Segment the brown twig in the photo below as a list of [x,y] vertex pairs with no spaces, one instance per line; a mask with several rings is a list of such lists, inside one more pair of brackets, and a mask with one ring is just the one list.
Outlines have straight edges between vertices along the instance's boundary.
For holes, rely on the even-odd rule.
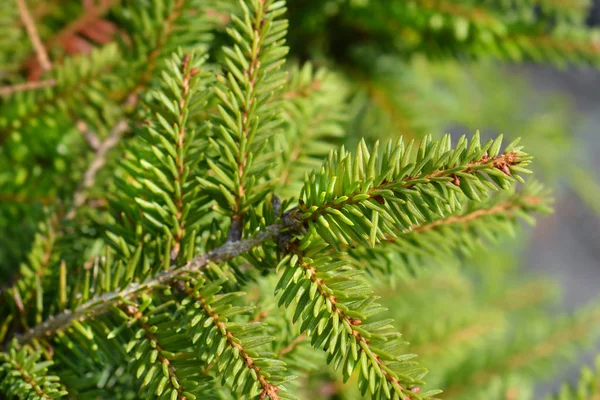
[[21,19],[28,33],[30,39],[34,47],[40,64],[44,71],[49,71],[52,67],[51,63],[49,59],[45,48],[38,34],[33,20],[28,10],[26,5],[25,0],[17,0],[19,10]]
[[88,128],[86,123],[80,119],[76,124],[76,127],[80,132],[84,138],[91,149],[96,152],[99,150],[102,143],[96,134]]
[[52,86],[56,85],[56,81],[53,79],[48,79],[48,80],[32,82],[21,83],[9,86],[1,87],[0,90],[0,96],[4,96],[23,91],[32,90],[48,87],[52,87]]

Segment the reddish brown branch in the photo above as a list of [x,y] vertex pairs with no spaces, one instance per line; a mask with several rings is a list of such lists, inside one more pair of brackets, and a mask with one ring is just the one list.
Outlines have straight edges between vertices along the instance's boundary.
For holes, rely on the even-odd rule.
[[[115,0],[100,0],[97,5],[93,2],[85,2],[85,11],[81,16],[67,25],[45,43],[45,48],[51,48],[57,44],[70,54],[73,54],[90,51],[92,47],[86,40],[79,36],[81,34],[98,43],[104,44],[112,40],[113,35],[116,31],[116,28],[111,22],[101,20],[101,16],[111,8]],[[35,81],[39,79],[41,73],[40,68],[43,69],[41,62],[36,62],[36,58],[29,58],[24,65],[28,71],[28,80]]]

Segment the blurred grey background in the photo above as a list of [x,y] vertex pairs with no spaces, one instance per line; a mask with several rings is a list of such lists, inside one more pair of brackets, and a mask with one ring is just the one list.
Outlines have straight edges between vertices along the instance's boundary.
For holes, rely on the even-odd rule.
[[[572,192],[564,186],[556,196],[555,213],[539,219],[533,233],[533,245],[527,250],[526,267],[536,274],[553,277],[559,282],[563,290],[566,308],[571,310],[600,297],[600,217],[591,210]],[[569,97],[574,104],[578,117],[572,132],[577,139],[583,159],[572,160],[576,163],[582,163],[584,159],[593,166],[593,174],[600,180],[600,116],[600,72],[589,69],[573,69],[562,71],[536,66],[528,66],[515,70],[531,81],[538,90],[538,96],[544,96],[557,91]],[[579,373],[579,367],[575,366],[562,371],[563,378],[574,381]],[[556,390],[559,384],[553,379],[540,387],[540,396],[551,390]],[[582,362],[590,366],[597,352],[590,351],[582,357]],[[600,23],[600,2],[597,2],[594,17]]]

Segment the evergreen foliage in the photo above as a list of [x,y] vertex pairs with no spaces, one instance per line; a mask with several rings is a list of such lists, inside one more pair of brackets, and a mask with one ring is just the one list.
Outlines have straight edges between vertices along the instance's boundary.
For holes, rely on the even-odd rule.
[[[437,123],[426,100],[403,98],[401,93],[431,94],[420,68],[397,71],[428,59],[459,57],[521,59],[598,64],[598,45],[592,30],[584,27],[585,2],[527,1],[354,1],[344,2],[171,0],[74,2],[19,0],[2,6],[0,51],[0,167],[0,276],[8,283],[0,288],[0,397],[24,399],[76,398],[87,399],[378,398],[410,400],[441,398],[490,399],[526,398],[543,368],[598,336],[599,308],[594,304],[574,315],[556,317],[547,307],[554,288],[544,281],[525,279],[511,266],[517,264],[504,238],[519,234],[520,222],[551,212],[552,194],[537,180],[524,178],[534,172],[553,184],[561,173],[551,167],[566,160],[565,151],[539,151],[568,143],[558,132],[535,143],[528,128],[523,130],[526,147],[512,134],[507,146],[503,135],[437,136],[423,133]],[[590,371],[577,388],[564,387],[557,398],[589,398],[595,393]],[[542,173],[525,149],[539,152]],[[583,180],[590,180],[584,169],[570,168]]]

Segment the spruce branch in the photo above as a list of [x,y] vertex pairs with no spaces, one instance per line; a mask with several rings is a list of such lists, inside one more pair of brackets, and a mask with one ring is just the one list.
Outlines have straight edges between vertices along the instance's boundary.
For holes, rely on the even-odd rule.
[[0,387],[6,396],[39,400],[52,399],[65,396],[67,392],[61,389],[57,376],[47,375],[48,369],[53,363],[50,361],[40,362],[41,351],[37,351],[29,353],[30,349],[23,347],[17,351],[15,343],[13,343],[7,353],[0,353]]
[[382,245],[374,248],[368,248],[364,246],[345,248],[351,261],[357,268],[364,268],[364,264],[361,260],[370,259],[369,268],[382,271],[387,274],[405,271],[405,269],[419,270],[419,266],[427,264],[431,260],[460,255],[467,256],[475,250],[490,244],[495,239],[513,231],[521,220],[532,224],[534,214],[546,214],[551,210],[550,206],[552,199],[548,192],[537,181],[531,181],[517,191],[512,189],[507,192],[495,192],[485,201],[459,200],[463,206],[454,212],[443,215],[432,215],[428,222],[420,222],[407,227],[394,227],[381,238]]
[[36,52],[38,60],[44,71],[48,71],[51,70],[52,66],[47,54],[46,50],[40,38],[36,28],[33,20],[28,10],[25,0],[17,0],[18,5],[21,19],[28,33],[30,39]]
[[[250,349],[271,341],[273,337],[263,336],[262,325],[259,321],[246,324],[228,324],[228,316],[242,313],[249,307],[236,307],[229,304],[224,304],[224,299],[232,299],[241,293],[230,293],[215,297],[213,293],[219,289],[221,282],[215,282],[205,286],[204,280],[186,285],[185,292],[189,298],[181,304],[185,306],[191,303],[192,307],[188,315],[193,336],[193,342],[199,342],[201,352],[205,353],[209,360],[213,357],[212,347],[217,346],[225,340],[228,351],[217,350],[216,362],[218,370],[229,369],[225,366],[235,364],[234,360],[242,359],[243,367],[247,372],[238,375],[236,381],[232,383],[234,388],[250,394],[249,386],[243,382],[245,378],[255,381],[260,391],[259,397],[263,399],[267,397],[272,400],[280,400],[279,392],[280,388],[275,382],[274,371],[269,371],[269,365],[261,355]],[[199,308],[204,315],[199,318],[193,308]],[[227,376],[224,374],[222,381],[226,381]],[[212,343],[211,347],[206,346],[207,343]],[[212,337],[220,335],[221,339]]]
[[[405,231],[405,233],[412,232],[425,232],[439,227],[442,225],[463,224],[467,224],[477,219],[495,215],[501,215],[505,217],[512,218],[514,215],[515,211],[524,209],[528,206],[535,206],[543,202],[543,198],[530,196],[532,197],[525,197],[521,204],[510,199],[499,204],[494,205],[489,208],[485,208],[477,209],[461,215],[454,215],[444,219],[437,220],[428,224],[417,226],[410,230]],[[389,241],[393,242],[397,239],[394,237],[389,237]]]
[[279,264],[278,268],[286,267],[277,285],[276,292],[281,291],[279,305],[289,307],[296,298],[293,321],[301,319],[301,331],[308,334],[314,347],[323,349],[328,352],[328,363],[333,363],[334,368],[342,370],[345,381],[360,366],[359,388],[363,396],[368,390],[374,396],[382,398],[391,398],[393,393],[400,398],[429,398],[440,392],[434,391],[420,394],[421,377],[425,374],[424,370],[410,360],[413,356],[400,353],[404,343],[399,340],[400,335],[391,330],[390,320],[373,320],[369,318],[383,311],[382,307],[376,303],[371,290],[361,279],[357,277],[358,273],[343,262],[326,255],[321,255],[327,246],[316,238],[315,231],[304,236],[300,242],[292,246],[292,251]]
[[420,144],[416,159],[412,154],[413,141],[406,147],[401,139],[395,144],[389,142],[383,152],[378,152],[378,144],[371,150],[361,141],[353,158],[344,149],[332,153],[319,172],[306,177],[301,193],[299,209],[306,224],[310,227],[314,226],[322,237],[333,247],[338,248],[356,243],[363,243],[372,246],[386,238],[386,234],[395,235],[394,230],[401,226],[407,229],[414,225],[432,221],[455,209],[462,200],[457,195],[463,195],[472,200],[479,201],[488,197],[490,192],[498,188],[509,189],[515,180],[522,180],[518,173],[530,173],[525,167],[532,159],[513,143],[500,155],[502,136],[481,146],[477,132],[469,145],[465,137],[461,137],[455,149],[451,149],[449,134],[436,143],[427,136]]
[[265,180],[270,162],[276,156],[269,147],[269,139],[274,135],[279,124],[277,116],[277,102],[270,101],[284,83],[285,75],[278,71],[284,63],[288,49],[284,46],[287,24],[281,17],[286,10],[283,2],[253,0],[250,5],[242,4],[243,17],[232,16],[233,25],[227,31],[236,44],[223,49],[226,58],[227,74],[218,78],[222,85],[214,90],[219,100],[217,122],[219,128],[214,143],[221,157],[217,162],[210,162],[211,169],[218,178],[204,182],[206,189],[218,196],[221,212],[230,216],[231,221],[227,241],[237,241],[243,236],[244,217],[249,207],[254,206],[266,196],[273,181]]
[[150,81],[156,68],[157,68],[159,59],[162,54],[164,46],[166,45],[172,33],[177,27],[176,23],[182,13],[187,0],[176,0],[171,11],[168,15],[161,27],[162,32],[158,36],[158,41],[148,55],[146,63],[146,68],[135,88],[134,93],[143,90]]
[[48,317],[45,321],[33,327],[23,334],[16,335],[18,342],[22,344],[30,342],[35,339],[52,336],[57,332],[66,328],[74,321],[82,321],[90,318],[94,318],[108,311],[114,306],[119,304],[124,300],[135,297],[142,293],[148,292],[171,282],[175,279],[190,272],[201,270],[211,263],[219,264],[233,259],[244,254],[268,240],[276,238],[284,229],[294,229],[294,226],[283,226],[278,223],[267,227],[262,231],[249,238],[236,242],[228,242],[216,249],[205,254],[196,257],[191,261],[180,267],[173,265],[168,269],[142,282],[134,282],[119,290],[95,297],[82,304],[73,310],[66,310],[56,315]]
[[[77,112],[82,109],[82,105],[86,105],[85,109],[89,112],[89,106],[93,106],[94,102],[88,97],[90,86],[94,85],[93,95],[109,90],[106,86],[110,81],[111,71],[122,59],[117,46],[109,44],[100,49],[94,50],[88,55],[69,58],[61,65],[53,69],[52,74],[57,83],[44,90],[26,92],[29,101],[25,103],[17,96],[9,102],[2,105],[2,110],[8,118],[0,126],[0,145],[4,144],[14,132],[23,132],[25,129],[28,134],[35,127],[39,129],[39,124],[43,123],[43,117],[48,116],[48,109],[54,105],[64,103],[67,108],[64,112],[73,119],[80,119]],[[47,126],[53,134],[56,127]],[[61,130],[59,136],[65,135]]]
[[287,100],[282,103],[283,113],[283,132],[278,137],[276,143],[281,150],[281,158],[280,167],[272,174],[277,178],[280,189],[284,194],[297,195],[301,181],[305,173],[321,164],[322,160],[329,152],[337,147],[336,143],[344,135],[343,124],[346,118],[347,111],[345,102],[347,94],[333,75],[323,69],[314,72],[311,64],[307,63],[301,68],[294,68],[290,73],[289,82],[286,86],[282,99]]
[[[198,366],[189,369],[189,363],[202,363],[192,351],[183,350],[176,345],[184,344],[189,341],[185,335],[178,331],[178,325],[173,325],[169,318],[168,302],[156,307],[150,307],[151,299],[145,298],[140,305],[133,303],[123,304],[120,308],[128,318],[126,325],[137,325],[139,329],[132,340],[127,344],[127,351],[135,353],[130,362],[134,367],[138,378],[144,376],[141,387],[146,388],[150,394],[158,397],[175,398],[182,400],[193,400],[202,395],[200,381],[204,379]],[[158,385],[150,384],[153,378],[160,375],[162,369],[162,377],[159,381]],[[110,338],[121,330],[122,326],[109,334]]]

